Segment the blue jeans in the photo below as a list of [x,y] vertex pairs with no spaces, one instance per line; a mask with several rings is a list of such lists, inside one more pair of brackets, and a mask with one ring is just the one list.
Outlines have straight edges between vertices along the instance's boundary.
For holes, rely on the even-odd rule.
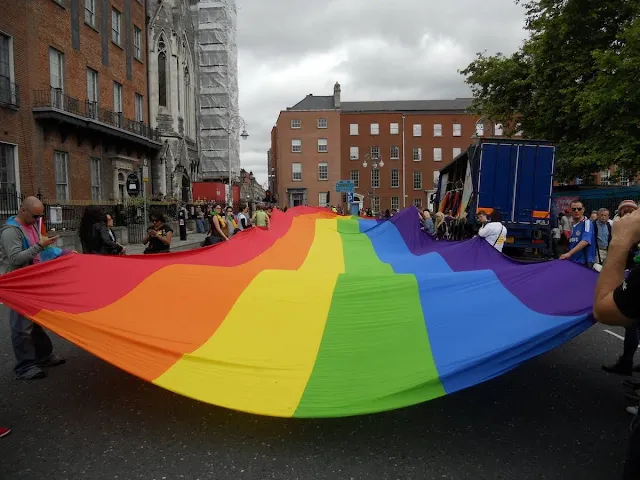
[[16,375],[21,375],[33,367],[37,367],[39,363],[45,360],[52,354],[53,348],[52,342],[47,334],[41,326],[36,324],[13,310],[9,310],[12,344],[17,363],[14,368]]
[[197,233],[206,233],[204,220],[200,219],[197,219],[196,222],[197,229]]

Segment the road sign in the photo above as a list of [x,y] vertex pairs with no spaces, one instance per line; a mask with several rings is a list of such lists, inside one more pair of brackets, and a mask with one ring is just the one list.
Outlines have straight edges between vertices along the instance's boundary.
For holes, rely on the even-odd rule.
[[126,184],[127,186],[127,192],[130,197],[137,197],[141,191],[139,178],[137,174],[132,172],[128,175]]
[[341,193],[353,193],[355,189],[354,184],[354,183],[348,180],[341,180],[336,183],[336,192]]
[[[143,181],[144,183],[148,183],[149,179],[149,167],[145,166],[144,165],[142,171]],[[146,160],[145,161],[146,163]]]
[[350,192],[346,194],[347,198],[347,203],[352,203],[354,200],[354,194],[351,192]]

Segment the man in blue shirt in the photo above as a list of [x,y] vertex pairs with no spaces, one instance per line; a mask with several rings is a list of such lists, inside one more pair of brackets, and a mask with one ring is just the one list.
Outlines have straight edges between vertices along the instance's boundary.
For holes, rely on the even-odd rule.
[[571,203],[572,225],[571,235],[569,241],[569,251],[560,256],[561,261],[567,259],[587,267],[591,268],[595,262],[595,257],[596,241],[594,233],[595,230],[591,221],[584,216],[584,206],[582,202],[578,200]]

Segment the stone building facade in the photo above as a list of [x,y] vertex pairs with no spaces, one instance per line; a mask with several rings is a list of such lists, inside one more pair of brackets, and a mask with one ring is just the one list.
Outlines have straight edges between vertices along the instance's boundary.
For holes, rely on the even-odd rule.
[[198,131],[197,122],[198,100],[196,94],[197,71],[195,30],[187,0],[157,0],[147,4],[149,20],[148,37],[150,122],[152,127],[158,129],[162,143],[162,148],[151,164],[152,194],[155,198],[172,198],[184,201],[192,200],[192,183],[198,179],[199,165]]

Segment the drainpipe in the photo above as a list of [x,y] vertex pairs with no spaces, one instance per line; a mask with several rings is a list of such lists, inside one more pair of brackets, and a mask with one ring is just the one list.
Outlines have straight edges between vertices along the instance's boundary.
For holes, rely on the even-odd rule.
[[402,190],[403,198],[402,204],[404,209],[406,206],[406,162],[405,139],[405,115],[402,115],[402,168],[403,186]]

